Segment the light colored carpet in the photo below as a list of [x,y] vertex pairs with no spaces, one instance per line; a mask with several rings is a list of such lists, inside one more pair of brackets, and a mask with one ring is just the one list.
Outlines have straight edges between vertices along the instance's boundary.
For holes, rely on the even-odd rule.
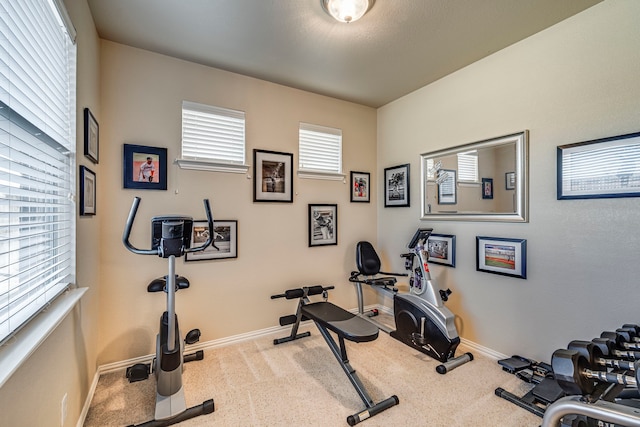
[[[183,422],[178,426],[253,426],[257,427],[288,426],[347,426],[346,418],[364,409],[364,405],[322,337],[313,324],[301,326],[301,331],[311,330],[311,337],[275,346],[272,339],[287,334],[277,334],[206,351],[204,360],[185,364],[184,383],[187,405],[191,407],[213,397],[215,412]],[[361,423],[363,427],[450,426],[539,426],[542,419],[494,395],[497,386],[522,396],[531,386],[502,370],[495,360],[474,353],[475,360],[444,375],[435,372],[438,362],[381,332],[377,340],[367,343],[346,342],[350,362],[372,397],[377,402],[395,394],[399,399],[399,404]],[[141,423],[154,417],[155,379],[129,384],[123,371],[103,375],[99,380],[85,423],[85,427],[120,426]],[[456,355],[469,350],[460,345]]]

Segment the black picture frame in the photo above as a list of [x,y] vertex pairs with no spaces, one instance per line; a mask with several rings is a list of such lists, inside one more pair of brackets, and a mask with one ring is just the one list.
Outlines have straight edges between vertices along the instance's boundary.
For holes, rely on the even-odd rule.
[[337,204],[308,204],[308,247],[338,245],[338,208]]
[[501,238],[482,236],[476,236],[476,270],[496,274],[518,278],[526,279],[527,252],[526,247],[527,242],[525,239]]
[[438,204],[443,205],[453,205],[457,204],[457,171],[452,169],[439,169],[436,181],[438,188]]
[[410,163],[387,168],[384,169],[384,195],[385,207],[410,207]]
[[616,198],[627,197],[640,197],[640,132],[557,146],[557,200],[570,199]]
[[293,154],[289,153],[265,150],[253,149],[253,174],[254,178],[253,193],[253,202],[270,202],[293,203]]
[[432,233],[427,240],[427,244],[428,262],[448,266],[455,268],[456,258],[456,236],[447,234],[438,234]]
[[[231,259],[238,257],[238,220],[214,220],[214,239],[211,245],[207,247],[204,251],[192,252],[185,253],[185,262],[212,260]],[[206,240],[209,231],[208,222],[205,220],[194,220],[193,223],[191,237],[191,247],[196,247],[202,245]]]
[[370,183],[370,173],[366,172],[350,171],[350,202],[357,203],[357,202],[364,203],[369,203],[371,190]]
[[97,201],[96,193],[97,189],[96,182],[96,174],[88,168],[84,166],[80,166],[80,185],[79,198],[80,216],[89,216],[96,215],[96,199]]
[[84,155],[95,164],[99,164],[99,125],[89,108],[84,108]]
[[[167,190],[167,149],[165,148],[128,144],[124,144],[123,161],[123,185],[125,189]],[[141,167],[144,163],[151,162],[149,168]]]
[[482,185],[481,189],[482,193],[482,199],[493,199],[493,179],[491,178],[482,178]]

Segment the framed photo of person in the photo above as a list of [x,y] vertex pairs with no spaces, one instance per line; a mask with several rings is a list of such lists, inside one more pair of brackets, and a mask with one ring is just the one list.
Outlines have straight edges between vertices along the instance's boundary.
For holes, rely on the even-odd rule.
[[384,179],[385,191],[384,195],[385,199],[385,207],[410,207],[410,182],[409,178],[410,168],[410,164],[405,164],[384,169]]
[[309,247],[332,245],[337,245],[338,222],[337,213],[337,204],[309,204],[308,213],[308,221]]
[[276,202],[293,203],[293,154],[280,152],[253,149],[253,174],[254,178],[253,199],[254,202]]
[[124,188],[155,190],[167,190],[167,148],[150,147],[139,145],[124,144],[123,167],[123,184]]
[[482,178],[482,199],[493,199],[493,179],[491,178]]
[[361,172],[351,171],[350,174],[351,179],[350,202],[359,202],[370,203],[370,173],[366,172]]
[[456,239],[455,235],[439,234],[435,234],[431,233],[427,241],[428,261],[432,263],[455,267],[456,255]]

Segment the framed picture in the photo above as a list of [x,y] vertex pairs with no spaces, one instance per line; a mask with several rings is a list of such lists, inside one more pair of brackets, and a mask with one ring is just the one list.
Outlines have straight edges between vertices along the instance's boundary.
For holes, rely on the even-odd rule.
[[124,144],[123,169],[123,182],[124,188],[156,190],[167,190],[167,149],[137,145]]
[[438,188],[438,204],[457,204],[456,179],[457,170],[446,169],[439,169],[436,181]]
[[493,179],[491,178],[482,178],[482,198],[485,199],[493,199]]
[[505,174],[505,189],[508,190],[514,190],[515,188],[515,172],[508,172],[506,173]]
[[636,197],[640,197],[640,132],[617,136],[560,146],[557,149],[557,199],[574,199]]
[[[208,260],[213,260],[233,258],[237,258],[238,254],[237,220],[215,220],[214,225],[213,240],[212,244],[203,251],[187,253],[185,255],[185,262]],[[191,247],[196,247],[201,245],[205,242],[209,235],[210,231],[206,220],[194,220],[191,241]]]
[[254,195],[253,202],[278,202],[293,203],[293,154],[280,152],[253,149],[253,166],[254,186],[253,193]]
[[385,207],[410,207],[410,164],[405,164],[384,169],[385,199]]
[[500,238],[476,236],[476,270],[519,278],[526,279],[526,240],[522,239]]
[[350,174],[351,180],[350,202],[361,202],[370,203],[370,174],[366,172],[361,172],[351,171]]
[[336,204],[308,204],[308,221],[309,247],[318,246],[337,245],[338,222],[337,213],[338,208]]
[[80,215],[84,216],[96,214],[96,174],[85,166],[80,166],[80,193],[79,197],[80,209]]
[[431,234],[427,241],[428,261],[431,263],[440,264],[455,267],[456,244],[455,235],[435,234]]
[[84,108],[84,155],[96,164],[99,162],[99,126],[97,121],[89,109],[90,108]]

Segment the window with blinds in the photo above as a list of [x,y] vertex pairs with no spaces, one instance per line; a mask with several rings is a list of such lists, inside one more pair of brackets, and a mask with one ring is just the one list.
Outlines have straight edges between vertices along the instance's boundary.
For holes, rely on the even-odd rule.
[[197,160],[202,160],[221,163],[244,165],[245,161],[245,112],[191,102],[183,101],[182,112],[182,159]]
[[335,174],[342,174],[342,130],[338,129],[305,123],[300,123],[299,128],[299,170],[302,172],[309,172]]
[[75,210],[73,200],[75,189],[75,87],[76,49],[74,44],[75,34],[60,0],[0,1],[0,319],[0,341],[4,341],[51,302],[73,282],[75,273]]
[[478,182],[478,158],[477,151],[474,150],[469,152],[457,154],[458,164],[458,181],[474,182]]

